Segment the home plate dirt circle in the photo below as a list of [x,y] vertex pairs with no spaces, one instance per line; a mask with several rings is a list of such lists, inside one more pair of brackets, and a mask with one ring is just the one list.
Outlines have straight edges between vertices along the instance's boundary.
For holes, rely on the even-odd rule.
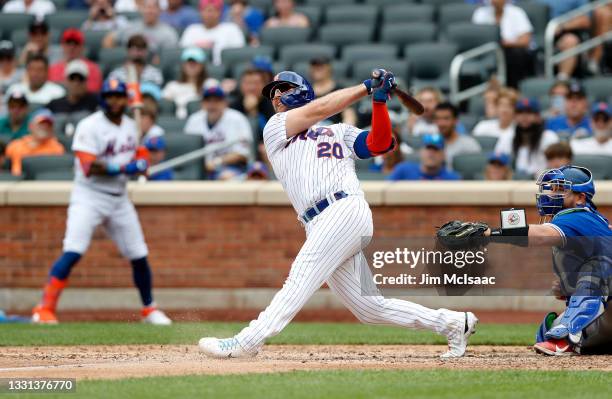
[[438,356],[447,348],[436,345],[268,345],[256,358],[219,360],[207,358],[199,352],[197,345],[96,345],[91,346],[3,347],[0,356],[0,377],[47,378],[69,377],[80,379],[118,379],[134,377],[206,374],[222,375],[227,374],[282,372],[301,370],[348,369],[425,369],[440,368],[500,370],[504,369],[525,370],[593,370],[612,371],[612,356],[593,356],[547,357],[535,354],[528,346],[470,346],[465,358],[441,361]]

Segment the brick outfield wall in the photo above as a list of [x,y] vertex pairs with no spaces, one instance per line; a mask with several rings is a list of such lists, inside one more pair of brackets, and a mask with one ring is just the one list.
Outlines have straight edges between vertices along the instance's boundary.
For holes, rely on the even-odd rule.
[[[215,288],[281,287],[290,265],[304,240],[304,232],[292,208],[267,206],[222,206],[140,206],[138,211],[149,248],[155,287],[192,287]],[[0,287],[40,287],[46,277],[49,267],[60,254],[65,226],[66,210],[65,206],[28,207],[0,206]],[[423,237],[432,235],[435,227],[451,219],[480,220],[495,225],[499,224],[499,207],[445,206],[382,206],[373,208],[375,236],[388,238]],[[131,269],[101,229],[96,232],[88,252],[72,273],[71,287],[132,287]],[[538,220],[536,210],[530,207],[527,219],[533,223]],[[612,215],[612,205],[600,208],[604,215]]]

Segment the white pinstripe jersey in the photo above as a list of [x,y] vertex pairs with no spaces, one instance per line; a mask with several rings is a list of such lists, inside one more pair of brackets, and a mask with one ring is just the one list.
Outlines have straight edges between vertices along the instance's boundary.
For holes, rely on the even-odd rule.
[[355,170],[353,146],[357,136],[363,131],[355,127],[347,124],[336,124],[328,126],[313,126],[307,131],[287,139],[285,124],[287,113],[281,112],[271,117],[264,128],[263,137],[266,150],[276,176],[284,188],[294,208],[299,215],[319,201],[329,195],[342,190],[349,194],[363,195]]

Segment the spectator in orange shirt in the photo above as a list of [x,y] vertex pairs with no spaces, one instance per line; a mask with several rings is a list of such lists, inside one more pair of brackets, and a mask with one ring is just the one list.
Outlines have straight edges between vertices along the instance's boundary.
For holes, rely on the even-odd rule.
[[87,82],[87,91],[94,93],[99,92],[102,84],[102,74],[98,65],[85,57],[84,56],[85,42],[83,33],[79,29],[69,28],[62,33],[61,41],[61,45],[63,53],[63,59],[56,63],[52,64],[49,70],[49,80],[54,82],[63,83],[65,78],[65,67],[72,61],[78,59],[84,61],[87,66],[88,71]]
[[6,149],[6,157],[11,159],[11,173],[19,176],[22,172],[22,159],[29,156],[52,155],[63,155],[65,151],[61,143],[55,138],[53,130],[54,118],[52,113],[46,109],[41,109],[34,114],[29,125],[30,134],[11,142]]

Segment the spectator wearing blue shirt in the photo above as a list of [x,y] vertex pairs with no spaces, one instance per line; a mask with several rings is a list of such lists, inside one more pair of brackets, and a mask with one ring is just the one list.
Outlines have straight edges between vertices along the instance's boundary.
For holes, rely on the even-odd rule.
[[456,172],[448,171],[445,167],[445,162],[444,139],[440,134],[425,134],[422,139],[423,146],[420,153],[420,163],[410,162],[403,162],[397,165],[387,179],[394,181],[405,180],[460,180],[460,176]]
[[485,168],[484,173],[484,179],[491,181],[498,181],[511,180],[513,175],[512,170],[510,166],[510,159],[509,155],[502,153],[492,153],[489,157],[488,162]]
[[201,22],[200,16],[196,9],[189,5],[184,4],[184,0],[167,0],[167,9],[160,14],[160,21],[169,25],[179,31],[183,30],[191,24],[196,24]]
[[551,118],[546,121],[546,129],[551,130],[559,134],[560,138],[564,140],[571,138],[580,138],[587,137],[592,135],[592,129],[588,115],[588,109],[589,105],[584,88],[579,83],[575,82],[570,85],[568,94],[565,103],[565,114]]

